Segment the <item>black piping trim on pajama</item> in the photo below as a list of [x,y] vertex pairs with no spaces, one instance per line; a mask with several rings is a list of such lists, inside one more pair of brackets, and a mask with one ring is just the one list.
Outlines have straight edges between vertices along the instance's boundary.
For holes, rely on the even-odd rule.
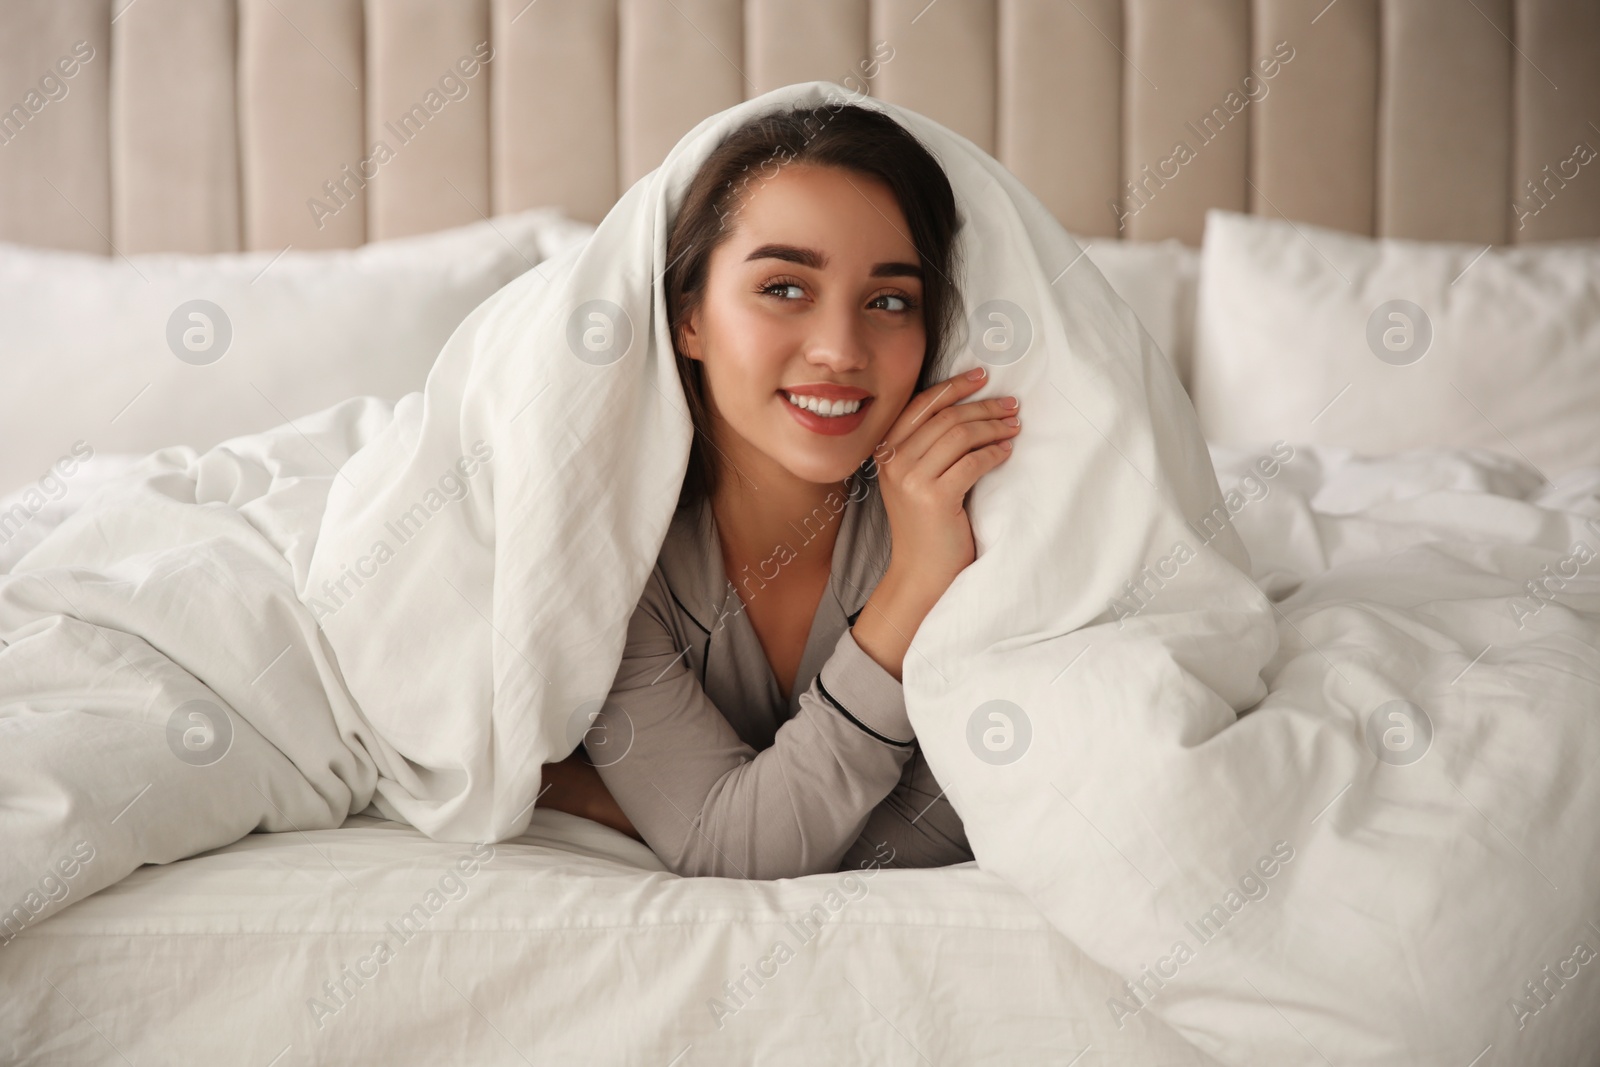
[[711,632],[706,626],[702,624],[694,614],[688,610],[671,586],[667,584],[669,595],[683,615],[689,618],[691,622],[705,634],[706,640],[702,653],[699,677],[702,689],[706,683],[709,654],[711,643]]
[[916,743],[916,739],[905,741],[896,740],[885,736],[872,729],[856,717],[847,709],[831,694],[823,683],[819,671],[816,680],[819,691],[827,701],[847,719],[869,735],[884,743],[903,748],[912,748]]
[[690,618],[693,623],[705,633],[709,636],[710,631],[706,626],[702,624],[694,614],[687,609],[670,585],[669,583],[667,586],[670,596],[683,614]]

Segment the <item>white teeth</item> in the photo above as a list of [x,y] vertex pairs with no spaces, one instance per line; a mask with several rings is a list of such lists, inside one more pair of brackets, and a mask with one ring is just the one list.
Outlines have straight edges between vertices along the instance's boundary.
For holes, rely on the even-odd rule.
[[852,414],[859,410],[863,402],[862,400],[829,400],[808,396],[799,396],[785,392],[784,394],[790,403],[825,417],[836,417]]

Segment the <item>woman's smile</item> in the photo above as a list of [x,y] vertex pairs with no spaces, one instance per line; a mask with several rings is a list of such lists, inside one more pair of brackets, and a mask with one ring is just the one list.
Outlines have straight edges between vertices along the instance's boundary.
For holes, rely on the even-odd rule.
[[[800,425],[813,432],[833,436],[851,433],[862,425],[875,398],[870,395],[850,399],[842,398],[830,399],[810,390],[802,394],[780,389],[777,394],[790,413]],[[842,390],[834,386],[835,391],[861,393],[863,390]]]

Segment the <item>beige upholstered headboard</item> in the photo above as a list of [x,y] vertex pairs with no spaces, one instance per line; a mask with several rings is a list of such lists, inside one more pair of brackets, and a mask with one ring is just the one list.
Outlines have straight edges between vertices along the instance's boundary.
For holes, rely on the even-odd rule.
[[111,253],[344,247],[548,204],[594,222],[700,118],[786,82],[831,79],[930,115],[994,153],[1077,234],[1199,242],[1207,207],[1257,211],[1368,234],[1505,243],[1600,234],[1600,0],[162,0],[5,0],[0,5],[0,241]]

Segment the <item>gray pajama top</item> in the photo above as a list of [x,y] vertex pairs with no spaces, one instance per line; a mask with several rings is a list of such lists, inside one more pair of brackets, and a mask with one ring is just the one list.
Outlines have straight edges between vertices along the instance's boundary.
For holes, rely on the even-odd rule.
[[791,550],[811,540],[829,521],[840,522],[827,588],[820,599],[789,700],[785,700],[744,607],[761,594],[762,576],[751,569],[736,588],[726,575],[712,509],[707,502],[677,511],[629,626],[622,661],[608,696],[583,740],[586,755],[629,820],[665,865],[679,875],[774,879],[858,868],[871,859],[890,867],[938,867],[974,859],[959,818],[929,769],[908,722],[901,683],[858,646],[849,630],[888,566],[889,527],[876,484],[856,474],[837,517],[826,507],[796,530]]

